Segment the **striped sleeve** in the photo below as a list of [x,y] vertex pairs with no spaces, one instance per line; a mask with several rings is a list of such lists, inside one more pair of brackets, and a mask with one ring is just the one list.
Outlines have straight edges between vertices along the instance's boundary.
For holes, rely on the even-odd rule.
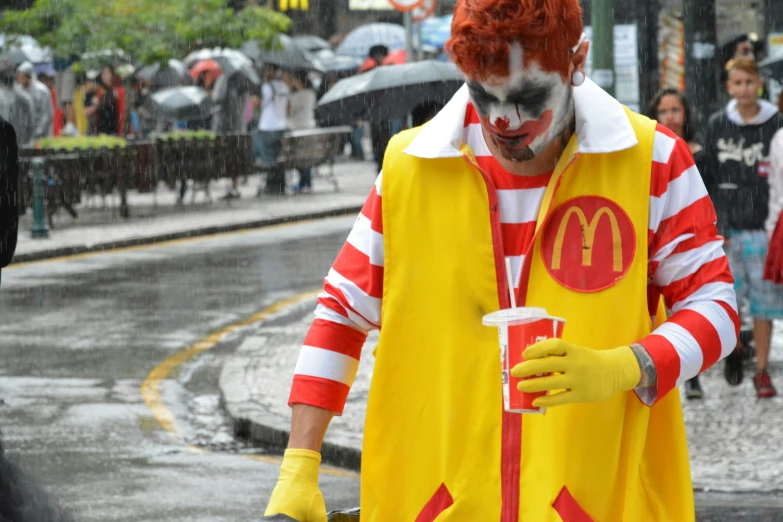
[[650,405],[667,394],[670,390],[707,369],[729,354],[734,349],[739,331],[739,321],[732,277],[723,247],[723,238],[718,235],[716,213],[687,144],[663,126],[658,125],[654,143],[650,201],[649,232],[648,292],[654,296],[663,296],[667,307],[673,312],[672,317],[640,342],[656,364],[658,387],[636,389],[640,399]]
[[378,178],[344,245],[325,279],[324,290],[319,296],[315,314],[316,318],[307,334],[296,367],[288,405],[305,404],[329,410],[341,415],[348,393],[357,373],[361,351],[370,330],[380,329],[384,255],[381,200],[381,174]]

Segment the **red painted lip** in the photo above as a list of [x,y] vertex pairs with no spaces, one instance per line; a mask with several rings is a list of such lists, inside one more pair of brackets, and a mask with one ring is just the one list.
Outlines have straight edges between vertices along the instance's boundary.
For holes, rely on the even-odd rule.
[[[512,141],[522,137],[526,137],[526,144],[532,143],[535,139],[547,131],[551,124],[553,119],[553,111],[550,109],[544,112],[538,120],[525,122],[520,128],[510,132],[490,123],[487,118],[487,125],[490,130],[498,139],[506,141]],[[501,124],[508,124],[501,120]]]

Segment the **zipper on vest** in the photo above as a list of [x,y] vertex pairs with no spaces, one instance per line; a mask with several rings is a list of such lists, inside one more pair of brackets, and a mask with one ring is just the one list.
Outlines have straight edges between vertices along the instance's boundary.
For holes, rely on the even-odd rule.
[[549,208],[545,209],[544,218],[540,226],[537,226],[534,235],[525,252],[523,264],[520,275],[518,300],[517,300],[518,306],[525,306],[529,281],[531,264],[530,257],[535,247],[535,244],[539,236],[545,228],[549,220],[551,208],[561,182],[568,169],[571,167],[578,157],[578,153],[575,153],[570,162],[565,166],[560,174],[555,181],[555,186],[553,190],[552,196],[548,204]]
[[[502,424],[501,457],[501,498],[502,502],[500,522],[518,522],[519,512],[519,502],[522,420],[521,415],[507,412],[503,409],[501,396]],[[509,287],[506,276],[502,229],[500,222],[499,200],[496,187],[490,176],[466,155],[464,155],[465,160],[479,171],[487,187],[498,293],[499,303],[502,310],[510,307]]]
[[[519,516],[522,427],[522,415],[507,412],[502,410],[501,468],[501,496],[502,502],[500,522],[518,522]],[[509,308],[510,304],[509,289],[505,266],[505,256],[500,218],[499,200],[496,187],[490,176],[475,162],[465,154],[464,159],[479,171],[487,186],[496,274],[499,302],[501,309]],[[526,251],[520,277],[520,284],[517,302],[521,307],[525,305],[530,272],[530,256],[540,233],[545,227],[546,218],[534,235]],[[579,154],[575,154],[557,178],[549,205],[544,214],[547,219],[563,176],[576,160]]]

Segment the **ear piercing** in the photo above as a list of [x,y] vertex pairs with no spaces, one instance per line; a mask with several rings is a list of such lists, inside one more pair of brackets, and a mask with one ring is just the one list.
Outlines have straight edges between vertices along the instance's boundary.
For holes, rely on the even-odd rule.
[[572,85],[575,86],[581,86],[584,82],[586,78],[584,73],[580,71],[575,71],[572,75]]

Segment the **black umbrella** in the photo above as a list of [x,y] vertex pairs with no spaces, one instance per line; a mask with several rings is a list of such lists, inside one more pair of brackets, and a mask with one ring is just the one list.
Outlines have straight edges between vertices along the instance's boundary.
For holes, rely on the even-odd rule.
[[338,54],[330,49],[322,49],[322,50],[306,53],[308,57],[318,68],[321,72],[349,72],[358,70],[364,60],[350,55],[344,55]]
[[205,119],[211,115],[213,103],[210,94],[202,88],[194,86],[184,86],[165,89],[153,94],[151,98],[153,117],[176,121],[181,120],[187,121]]
[[187,66],[180,60],[170,59],[165,67],[162,67],[160,63],[145,66],[138,70],[134,75],[137,79],[150,82],[153,89],[158,89],[179,86],[191,85],[192,83]]
[[347,124],[363,119],[374,121],[383,121],[403,118],[418,105],[425,103],[434,103],[445,104],[464,83],[464,78],[454,64],[448,62],[422,61],[407,64],[382,66],[361,74],[340,81],[322,97],[316,110],[316,117],[330,125]]
[[327,41],[320,37],[313,35],[300,35],[292,37],[294,42],[302,51],[311,52],[327,49],[331,49],[331,45]]
[[289,36],[280,33],[276,38],[275,42],[270,49],[264,49],[260,47],[258,41],[254,40],[250,40],[244,43],[241,47],[241,51],[254,60],[289,70],[312,70],[319,71],[318,66],[309,59],[305,52],[295,43],[294,39]]

